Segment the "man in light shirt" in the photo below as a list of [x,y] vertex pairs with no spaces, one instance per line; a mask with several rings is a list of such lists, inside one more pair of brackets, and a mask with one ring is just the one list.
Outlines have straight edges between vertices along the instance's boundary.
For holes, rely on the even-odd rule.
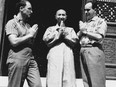
[[31,3],[27,0],[21,0],[21,1],[17,3],[17,7],[18,11],[17,15],[14,16],[14,18],[10,19],[7,23],[5,27],[6,33],[7,36],[10,43],[10,47],[11,47],[8,54],[7,65],[8,63],[8,87],[23,87],[23,86],[25,79],[27,80],[29,87],[42,87],[41,82],[38,66],[35,60],[34,61],[33,49],[32,51],[33,46],[33,42],[37,33],[38,27],[38,26],[39,25],[35,24],[31,27],[27,22],[28,18],[31,16],[32,12],[32,7]]
[[86,22],[84,22],[80,21],[79,24],[80,31],[77,34],[78,38],[80,41],[81,48],[80,51],[80,55],[82,75],[84,86],[85,87],[105,87],[105,55],[102,48],[102,45],[101,45],[106,34],[107,29],[107,25],[105,20],[97,16],[96,13],[95,9],[96,7],[96,3],[91,2],[87,2],[85,5],[84,10],[85,10],[86,18]]

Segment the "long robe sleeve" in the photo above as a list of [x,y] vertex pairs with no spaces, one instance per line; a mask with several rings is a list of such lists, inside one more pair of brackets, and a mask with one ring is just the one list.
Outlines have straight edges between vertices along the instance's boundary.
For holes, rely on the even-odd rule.
[[52,46],[52,45],[56,43],[54,42],[57,42],[60,37],[60,35],[56,29],[51,27],[47,28],[47,29],[43,37],[43,42],[44,40],[47,45],[48,46]]
[[73,28],[67,28],[64,33],[65,37],[64,35],[64,39],[66,43],[66,44],[72,47],[74,47],[74,46],[77,42],[78,39],[76,33]]

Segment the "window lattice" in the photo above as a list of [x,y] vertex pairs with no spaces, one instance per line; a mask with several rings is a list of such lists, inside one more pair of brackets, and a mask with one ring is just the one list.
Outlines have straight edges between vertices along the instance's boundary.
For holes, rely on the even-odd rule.
[[97,1],[97,5],[98,7],[97,11],[97,15],[101,17],[102,18],[103,18],[108,22],[116,22],[116,3],[112,2],[109,2]]

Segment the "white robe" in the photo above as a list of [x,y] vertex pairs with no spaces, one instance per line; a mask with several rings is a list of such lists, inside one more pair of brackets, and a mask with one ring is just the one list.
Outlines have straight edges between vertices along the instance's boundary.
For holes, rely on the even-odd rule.
[[50,48],[50,49],[47,56],[48,61],[47,74],[47,87],[76,87],[76,83],[75,81],[76,79],[75,74],[74,61],[74,57],[72,49],[73,45],[75,45],[77,41],[77,37],[75,32],[73,28],[69,27],[65,27],[65,32],[67,32],[66,36],[64,38],[66,39],[60,40],[59,39],[59,35],[57,29],[59,26],[57,25],[55,26],[49,27],[46,31],[43,37],[43,39]]

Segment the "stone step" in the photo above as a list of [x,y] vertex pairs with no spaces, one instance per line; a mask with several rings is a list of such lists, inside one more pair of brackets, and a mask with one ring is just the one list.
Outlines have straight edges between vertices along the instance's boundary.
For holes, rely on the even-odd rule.
[[[7,87],[8,83],[8,77],[6,76],[0,76],[0,87]],[[116,87],[116,80],[106,80],[106,87]],[[76,81],[77,87],[84,87],[83,84],[82,79],[76,79]],[[46,87],[46,78],[45,77],[41,77],[42,85],[42,87]],[[22,87],[29,87],[26,80],[25,79],[24,86]]]

